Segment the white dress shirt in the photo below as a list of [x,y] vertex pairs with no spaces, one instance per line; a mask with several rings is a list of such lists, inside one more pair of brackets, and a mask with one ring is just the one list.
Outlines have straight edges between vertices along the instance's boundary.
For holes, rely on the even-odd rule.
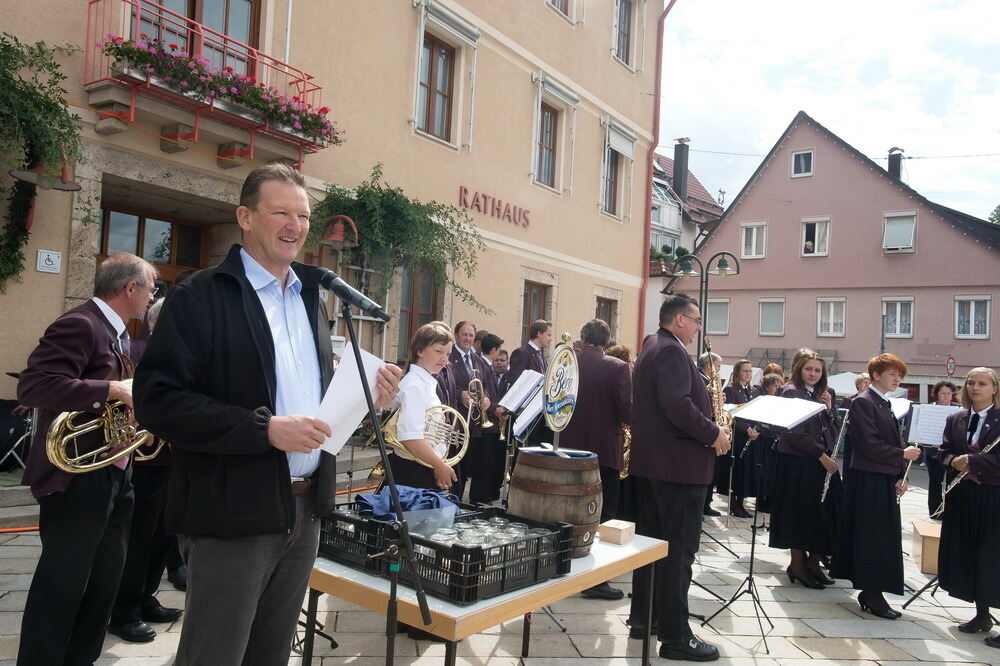
[[[266,314],[275,351],[276,395],[275,416],[300,415],[313,416],[318,410],[321,399],[321,376],[313,331],[301,295],[302,283],[293,270],[289,269],[284,290],[277,279],[241,248],[240,252],[247,278],[255,291]],[[319,467],[321,448],[308,453],[286,452],[291,477],[308,477]]]
[[[397,423],[397,439],[401,442],[424,439],[426,408],[441,404],[437,391],[437,381],[428,371],[416,364],[411,364],[406,374],[400,382],[396,400],[400,408]],[[447,454],[447,446],[443,444],[434,446],[434,452],[443,459]]]

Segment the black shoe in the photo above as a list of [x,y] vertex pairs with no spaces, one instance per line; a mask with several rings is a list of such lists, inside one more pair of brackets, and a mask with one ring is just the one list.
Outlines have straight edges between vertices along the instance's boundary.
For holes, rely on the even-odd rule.
[[706,504],[703,509],[703,515],[706,516],[718,517],[722,515],[720,512],[713,509],[710,504]]
[[153,602],[143,607],[142,612],[142,620],[146,622],[163,623],[168,623],[173,622],[179,619],[183,612],[181,609],[169,608],[163,606],[157,600],[153,599]]
[[984,643],[989,646],[995,648],[1000,648],[1000,635],[995,636],[990,636],[985,638]]
[[[629,639],[642,640],[644,637],[644,628],[640,626],[631,625],[629,629]],[[650,635],[655,641],[657,634],[657,629],[655,626],[651,630]]]
[[791,567],[785,569],[791,583],[799,582],[804,586],[810,589],[815,589],[820,590],[825,589],[823,584],[815,580],[807,574],[803,576],[797,574],[792,571]]
[[109,625],[109,632],[120,637],[127,642],[138,643],[146,643],[152,641],[156,636],[156,631],[143,621],[138,621],[122,625]]
[[740,504],[736,504],[730,506],[730,514],[735,517],[740,518],[752,518],[752,514],[751,514]]
[[188,570],[186,565],[182,565],[175,570],[168,571],[167,578],[174,588],[181,591],[185,591],[187,586],[187,578]]
[[716,647],[703,642],[696,635],[686,640],[676,641],[665,641],[661,643],[658,653],[661,658],[690,661],[713,661],[719,659],[719,653]]
[[822,571],[821,569],[814,569],[807,567],[807,571],[812,577],[825,586],[831,586],[836,584],[836,580]]
[[862,591],[858,597],[859,604],[862,610],[883,619],[894,620],[902,616],[902,613],[891,609],[887,604],[883,607],[873,608]]
[[983,632],[988,632],[993,626],[992,618],[988,615],[984,617],[976,617],[965,623],[958,625],[959,631],[969,634]]
[[831,568],[832,557],[828,555],[821,556],[821,565],[829,571]]
[[582,596],[586,598],[612,600],[618,600],[624,598],[624,592],[620,589],[611,587],[607,581],[596,586],[586,589],[581,592]]

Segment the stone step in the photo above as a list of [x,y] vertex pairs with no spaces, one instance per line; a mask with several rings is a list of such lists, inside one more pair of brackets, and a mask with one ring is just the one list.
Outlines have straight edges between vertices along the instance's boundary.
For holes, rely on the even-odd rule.
[[0,487],[0,507],[32,506],[37,504],[35,500],[27,486],[10,486],[8,487]]
[[34,503],[29,506],[12,506],[0,508],[0,528],[10,528],[38,526],[38,513],[39,509],[38,504]]

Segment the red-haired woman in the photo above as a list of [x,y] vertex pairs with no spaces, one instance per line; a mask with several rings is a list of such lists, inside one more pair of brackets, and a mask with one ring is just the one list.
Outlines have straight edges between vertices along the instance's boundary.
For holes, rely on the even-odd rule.
[[[759,436],[759,432],[752,427],[734,423],[733,432],[734,440],[730,464],[733,465],[730,514],[740,518],[752,518],[744,506],[745,497],[758,497],[755,461],[762,461],[762,457],[756,450],[755,442]],[[758,387],[751,385],[753,366],[749,360],[741,359],[735,365],[724,391],[725,402],[729,404],[743,404],[760,395]]]
[[791,372],[791,383],[778,390],[780,396],[824,403],[824,410],[792,432],[785,433],[778,437],[775,482],[771,510],[770,547],[790,549],[791,561],[786,571],[792,583],[797,581],[810,588],[819,589],[836,582],[820,570],[822,557],[832,553],[835,528],[834,506],[839,502],[839,480],[835,476],[825,503],[820,502],[826,472],[837,472],[837,466],[828,453],[834,442],[836,414],[833,408],[833,395],[827,387],[827,372],[824,360],[814,352],[805,350],[798,354]]
[[919,458],[920,447],[904,445],[888,397],[900,384],[907,372],[907,365],[893,354],[880,354],[869,361],[867,367],[872,382],[868,390],[855,398],[850,404],[848,429],[852,444],[851,470],[846,483],[837,543],[832,564],[831,575],[852,580],[854,589],[860,590],[858,601],[863,610],[885,619],[896,619],[902,614],[890,608],[883,592],[901,595],[903,591],[903,567],[901,541],[901,520],[898,499],[908,488],[900,476],[907,464]]
[[[988,452],[982,451],[1000,436],[1000,380],[996,371],[990,368],[978,367],[970,371],[959,396],[964,409],[947,417],[940,454],[942,464],[958,472],[969,472],[968,476],[947,495],[940,542],[939,582],[949,595],[976,604],[975,618],[957,627],[964,633],[988,632],[993,626],[989,608],[1000,608],[1000,569],[997,565],[997,555],[1000,551],[1000,444]],[[1000,635],[984,639],[990,647],[1000,648]]]

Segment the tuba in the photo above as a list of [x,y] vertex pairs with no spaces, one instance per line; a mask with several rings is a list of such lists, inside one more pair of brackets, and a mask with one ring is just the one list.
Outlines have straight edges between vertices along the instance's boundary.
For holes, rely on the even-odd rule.
[[[450,467],[457,465],[467,452],[469,441],[469,428],[466,419],[456,409],[443,405],[434,405],[425,410],[424,439],[433,446],[445,444],[449,452],[454,445],[460,447],[455,455],[442,459]],[[414,456],[398,438],[398,425],[399,411],[397,408],[383,423],[381,429],[386,446],[390,447],[400,456],[430,468],[427,463]],[[369,484],[380,484],[384,478],[385,474],[383,462],[379,460],[370,473],[368,479]],[[366,441],[366,447],[376,444],[376,438],[374,434]]]
[[[114,401],[105,404],[101,415],[82,422],[77,422],[81,415],[92,416],[84,411],[61,412],[53,421],[46,436],[46,451],[49,461],[62,471],[75,474],[99,469],[115,463],[145,445],[152,436],[148,431],[138,429],[131,419],[131,410],[122,402]],[[103,430],[104,445],[92,451],[80,453],[78,449],[77,438],[98,430]],[[135,455],[135,460],[140,461],[150,460],[157,455],[163,446],[163,442],[151,455]],[[131,383],[131,379],[124,381]]]

